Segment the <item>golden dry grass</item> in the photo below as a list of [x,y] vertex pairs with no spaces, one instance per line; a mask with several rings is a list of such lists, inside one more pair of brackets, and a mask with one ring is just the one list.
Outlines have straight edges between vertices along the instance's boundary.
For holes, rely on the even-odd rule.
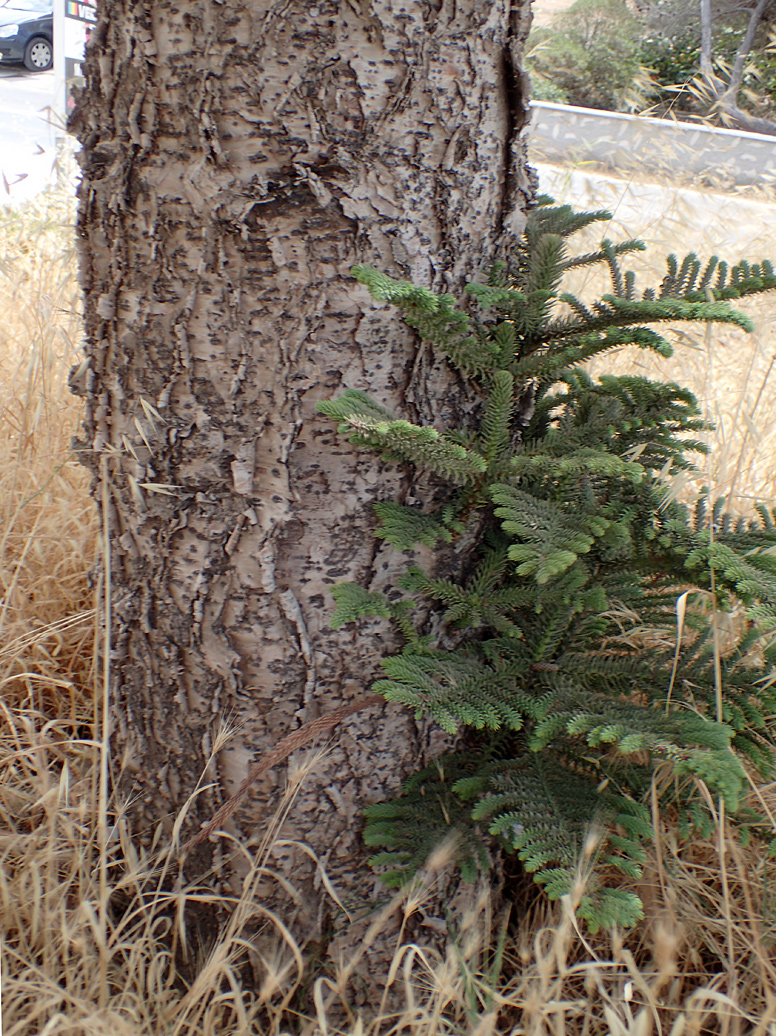
[[[456,924],[436,948],[413,942],[409,934],[433,888],[435,870],[386,904],[366,941],[386,927],[398,934],[382,1002],[361,1007],[354,960],[310,981],[301,953],[280,918],[264,910],[256,886],[272,878],[283,816],[314,755],[294,772],[285,799],[257,851],[234,845],[244,862],[242,890],[233,896],[183,884],[160,828],[152,857],[138,851],[124,804],[107,794],[97,643],[100,638],[89,575],[94,563],[97,533],[85,475],[69,451],[81,410],[64,385],[67,368],[78,360],[79,326],[69,202],[61,196],[0,217],[0,295],[7,318],[0,333],[0,474],[2,603],[0,607],[0,944],[4,1036],[213,1036],[223,1034],[398,1036],[491,1036],[610,1036],[776,1035],[776,906],[773,865],[757,848],[743,848],[724,827],[719,842],[681,841],[675,818],[655,816],[660,836],[638,885],[648,916],[637,930],[589,937],[575,927],[572,902],[550,906],[538,896],[525,895],[507,917],[486,886],[464,894]],[[758,334],[684,332],[687,346],[661,375],[691,382],[720,420],[713,474],[734,484],[742,503],[758,495],[773,499],[773,385],[769,369],[776,298],[754,302]],[[625,232],[645,237],[650,224],[692,248],[691,220],[678,199],[667,196],[667,212],[640,220],[618,205]],[[198,906],[215,901],[222,907],[223,927],[204,950],[191,925]],[[571,185],[575,205],[611,205],[611,183],[600,180],[597,200]],[[776,812],[774,787],[751,791],[768,816]],[[723,228],[701,231],[716,250],[737,250],[725,241]],[[618,362],[644,364],[642,353]],[[444,872],[444,847],[435,869]],[[752,249],[768,254],[765,240]],[[585,887],[582,861],[578,893]]]
[[29,207],[25,215],[4,212],[0,229],[0,309],[5,316],[0,329],[0,602],[0,687],[6,702],[73,719],[83,717],[84,689],[91,681],[94,624],[91,595],[84,575],[94,563],[95,518],[87,490],[88,478],[68,446],[77,429],[80,409],[64,383],[68,367],[80,358],[80,300],[74,276],[75,250],[71,229],[74,206],[63,196]]

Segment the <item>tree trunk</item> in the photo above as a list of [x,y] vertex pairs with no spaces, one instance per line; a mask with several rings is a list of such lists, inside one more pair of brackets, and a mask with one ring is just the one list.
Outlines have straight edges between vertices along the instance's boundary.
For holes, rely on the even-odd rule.
[[[376,588],[390,583],[407,562],[375,544],[371,503],[379,498],[413,499],[414,472],[353,451],[314,407],[349,386],[363,389],[408,418],[452,423],[467,407],[466,386],[433,360],[390,310],[375,305],[348,273],[360,261],[440,290],[461,291],[520,230],[533,189],[522,140],[528,105],[520,58],[530,19],[530,0],[236,0],[101,0],[85,63],[86,84],[72,122],[82,144],[79,224],[88,349],[84,450],[95,470],[97,502],[107,502],[111,558],[114,752],[149,834],[161,818],[170,823],[206,769],[218,720],[228,716],[238,733],[209,767],[215,790],[198,795],[185,827],[193,833],[239,784],[252,764],[295,728],[366,693],[391,636],[383,627],[332,632],[330,586],[345,579]],[[378,706],[349,717],[289,814],[283,834],[311,845],[345,898],[355,896],[366,871],[359,839],[361,807],[388,795],[433,752],[433,736],[400,708]],[[302,893],[303,924],[313,932],[322,904],[308,856],[289,849],[274,862]],[[276,803],[283,770],[262,777],[235,816],[238,831],[250,838]]]
[[749,114],[738,107],[738,98],[741,88],[745,62],[752,49],[756,34],[771,0],[758,0],[750,11],[746,30],[737,51],[735,61],[726,83],[714,72],[712,60],[712,14],[710,0],[699,0],[700,6],[701,34],[700,68],[712,108],[720,117],[724,125],[745,131],[776,136],[776,123]]
[[732,107],[737,107],[738,96],[741,86],[745,62],[752,49],[757,31],[765,13],[766,8],[772,0],[759,0],[751,12],[745,33],[741,43],[738,48],[728,84],[722,99]]
[[710,84],[713,78],[712,55],[712,27],[711,0],[699,0],[701,31],[700,64],[701,73]]

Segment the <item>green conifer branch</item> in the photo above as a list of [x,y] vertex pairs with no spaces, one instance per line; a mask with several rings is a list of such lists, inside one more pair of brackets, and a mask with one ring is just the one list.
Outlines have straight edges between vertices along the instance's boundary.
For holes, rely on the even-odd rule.
[[[396,801],[369,808],[365,841],[384,850],[373,859],[395,885],[408,879],[448,831],[464,875],[486,866],[495,843],[516,854],[553,899],[573,891],[582,864],[590,872],[578,912],[590,927],[633,923],[641,910],[638,897],[608,880],[613,868],[626,878],[637,878],[651,829],[646,800],[656,765],[670,768],[675,779],[664,783],[688,829],[709,833],[712,819],[698,790],[700,780],[736,814],[746,785],[742,758],[765,774],[773,772],[776,648],[761,633],[776,630],[776,520],[770,508],[742,521],[702,498],[692,512],[665,496],[665,473],[691,467],[704,425],[692,394],[678,386],[631,376],[590,376],[581,366],[590,358],[628,343],[670,356],[671,344],[652,325],[682,320],[725,322],[747,330],[752,324],[726,301],[776,287],[773,264],[669,257],[663,283],[637,294],[635,275],[621,263],[641,242],[602,243],[599,250],[573,256],[568,241],[581,228],[612,218],[605,211],[579,214],[544,199],[531,215],[509,263],[494,266],[487,282],[466,288],[478,321],[452,299],[360,266],[354,273],[379,301],[399,305],[408,323],[467,376],[481,398],[474,422],[442,432],[406,421],[354,389],[319,407],[357,445],[437,473],[452,483],[448,502],[429,508],[377,503],[378,535],[401,551],[442,545],[443,572],[411,566],[389,597],[348,584],[336,588],[335,626],[371,618],[393,621],[407,643],[402,653],[386,658],[376,691],[434,719],[450,733],[469,727],[467,752],[450,753],[410,781]],[[706,610],[713,579],[718,607],[747,608],[747,626],[737,646],[716,660]],[[561,291],[564,273],[596,262],[608,267],[613,291],[592,303]],[[690,592],[682,643],[676,648],[676,600]],[[719,692],[714,671],[722,674],[722,722],[718,722]],[[757,820],[744,811],[747,832],[757,837]]]

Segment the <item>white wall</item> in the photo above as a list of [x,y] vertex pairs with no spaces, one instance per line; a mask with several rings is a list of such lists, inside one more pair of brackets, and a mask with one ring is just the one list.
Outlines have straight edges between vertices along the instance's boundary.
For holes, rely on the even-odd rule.
[[715,183],[756,184],[765,182],[776,183],[776,137],[730,130],[709,128],[698,124],[677,122],[542,102],[532,102],[532,117],[529,135],[529,148],[534,161],[578,165],[587,161],[624,171],[637,170],[707,178]]

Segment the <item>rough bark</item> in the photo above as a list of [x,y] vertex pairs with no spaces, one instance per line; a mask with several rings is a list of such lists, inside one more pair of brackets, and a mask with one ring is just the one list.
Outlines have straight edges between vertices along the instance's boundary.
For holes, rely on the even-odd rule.
[[[468,409],[466,386],[435,362],[388,309],[376,306],[348,276],[353,262],[365,262],[440,290],[460,291],[519,232],[532,189],[522,140],[527,108],[520,56],[530,19],[529,0],[102,0],[86,59],[86,85],[72,123],[82,144],[79,224],[89,363],[81,389],[88,402],[83,451],[94,466],[97,500],[108,499],[113,604],[114,750],[148,830],[180,809],[206,768],[216,723],[227,715],[239,732],[210,768],[215,791],[197,797],[184,832],[191,834],[240,783],[251,765],[299,725],[365,694],[389,639],[385,629],[331,631],[329,587],[344,579],[379,587],[392,579],[402,560],[375,545],[371,501],[383,498],[413,499],[413,473],[355,453],[315,411],[315,403],[350,386],[363,388],[408,417],[444,422]],[[363,883],[364,857],[359,844],[361,807],[384,797],[422,763],[433,737],[401,709],[373,707],[343,724],[323,765],[297,801],[283,833],[311,845],[345,895]],[[275,864],[302,891],[306,926],[314,927],[321,903],[307,856],[290,851]],[[235,819],[245,837],[260,829],[284,775],[272,772],[255,787]]]

